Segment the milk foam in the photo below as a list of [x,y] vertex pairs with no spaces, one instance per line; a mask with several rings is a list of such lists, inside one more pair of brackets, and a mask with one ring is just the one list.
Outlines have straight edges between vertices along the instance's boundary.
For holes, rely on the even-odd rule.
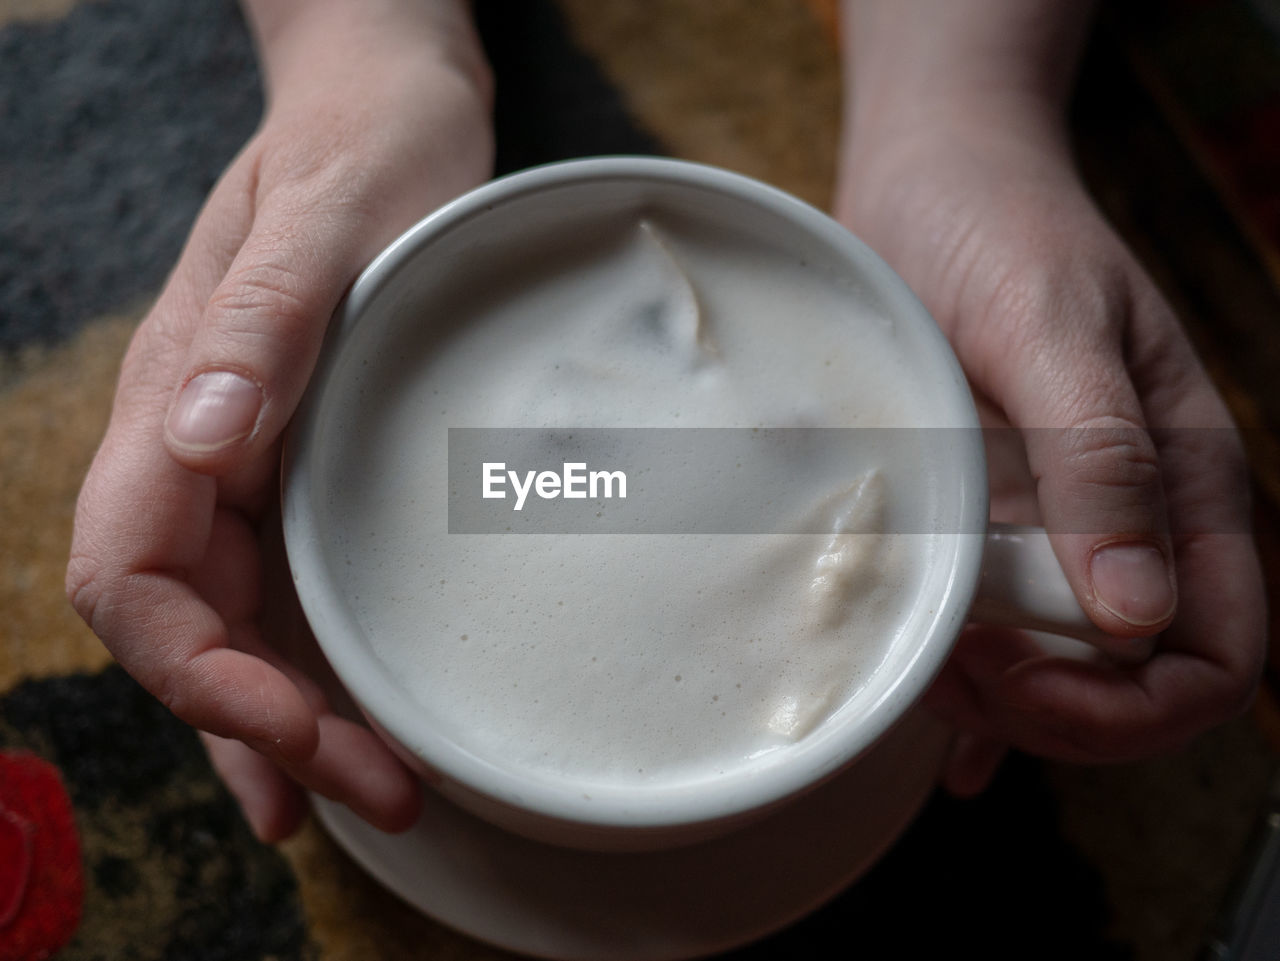
[[850,708],[917,606],[936,540],[928,534],[885,534],[900,518],[925,509],[933,478],[916,463],[872,462],[852,477],[815,463],[795,465],[796,516],[817,514],[825,534],[603,535],[449,535],[446,528],[448,427],[908,427],[944,423],[928,390],[902,388],[915,380],[909,341],[832,266],[801,259],[760,242],[665,215],[638,219],[539,255],[538,270],[513,268],[501,287],[460,271],[458,295],[423,304],[420,327],[379,345],[346,376],[360,400],[335,411],[336,430],[350,435],[331,467],[332,533],[343,547],[345,589],[372,647],[437,728],[466,748],[531,771],[617,784],[697,780],[799,742],[834,711]]

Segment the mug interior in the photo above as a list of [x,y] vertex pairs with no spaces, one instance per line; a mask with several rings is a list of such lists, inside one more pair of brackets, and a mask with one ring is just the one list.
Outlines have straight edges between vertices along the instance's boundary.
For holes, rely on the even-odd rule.
[[[976,589],[987,513],[986,476],[976,415],[960,366],[932,319],[905,285],[872,251],[828,217],[782,192],[721,170],[671,160],[612,158],[551,165],[492,182],[429,216],[396,241],[361,275],[334,320],[321,361],[287,440],[283,495],[286,545],[300,600],[321,648],[348,690],[378,727],[445,781],[514,811],[598,830],[631,830],[720,821],[767,808],[826,779],[870,748],[919,698],[948,655]],[[459,298],[482,298],[505,270],[544,270],[540,254],[606,234],[618,224],[653,217],[693,222],[705,229],[753,238],[788,256],[840,274],[850,297],[890,318],[918,365],[908,390],[928,396],[938,430],[916,434],[920,457],[930,460],[927,488],[932,514],[923,535],[937,541],[913,610],[877,668],[856,693],[810,734],[785,749],[748,760],[713,776],[639,785],[579,781],[514,765],[476,751],[449,716],[448,704],[425,707],[376,653],[351,592],[338,544],[350,517],[342,493],[360,456],[360,438],[376,428],[380,405],[371,395],[393,391],[422,337],[423,316],[446,328]],[[450,535],[442,516],[437,536]]]

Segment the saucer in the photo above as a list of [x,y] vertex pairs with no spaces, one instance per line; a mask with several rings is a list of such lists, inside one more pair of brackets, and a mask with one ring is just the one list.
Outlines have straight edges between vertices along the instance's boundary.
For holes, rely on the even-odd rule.
[[330,835],[376,880],[423,913],[478,940],[522,954],[565,961],[668,961],[708,955],[742,946],[788,925],[825,903],[868,869],[909,825],[934,788],[950,732],[938,721],[916,708],[859,761],[823,785],[757,821],[726,836],[675,849],[640,853],[598,853],[551,846],[516,836],[479,819],[429,790],[419,822],[406,833],[391,836],[372,827],[341,805],[313,796],[314,809]]

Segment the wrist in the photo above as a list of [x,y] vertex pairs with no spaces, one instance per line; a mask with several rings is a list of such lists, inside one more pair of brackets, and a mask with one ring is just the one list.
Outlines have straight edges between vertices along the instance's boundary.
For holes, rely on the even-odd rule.
[[1074,78],[1075,64],[1087,30],[1091,5],[1087,0],[949,0],[845,0],[842,11],[842,42],[844,57],[844,129],[846,138],[861,142],[899,139],[933,131],[1010,129],[1041,138],[1062,139],[1065,130],[1064,109]]
[[256,46],[269,102],[315,85],[318,76],[362,73],[368,66],[412,62],[442,66],[471,87],[487,111],[491,104],[493,84],[489,66],[471,19],[469,0],[241,0]]

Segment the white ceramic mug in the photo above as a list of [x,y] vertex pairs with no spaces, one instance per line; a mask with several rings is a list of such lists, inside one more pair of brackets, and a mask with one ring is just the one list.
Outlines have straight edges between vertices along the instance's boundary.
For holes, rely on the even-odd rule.
[[[287,550],[298,593],[314,634],[337,675],[371,722],[411,766],[450,800],[505,830],[551,844],[601,851],[663,849],[709,839],[776,812],[863,758],[907,717],[944,664],[963,625],[972,617],[1078,637],[1106,649],[1110,642],[1092,627],[1074,599],[1041,530],[987,527],[988,495],[981,431],[962,371],[936,324],[906,286],[872,251],[827,216],[778,190],[725,171],[677,161],[641,158],[604,158],[538,168],[487,184],[434,213],[398,239],[360,276],[336,317],[317,373],[287,441],[284,486],[284,521]],[[579,221],[597,222],[668,208],[847,264],[858,296],[874,298],[914,340],[921,378],[944,396],[949,424],[962,440],[950,456],[948,506],[956,532],[927,573],[927,608],[912,620],[906,641],[895,644],[859,696],[858,710],[838,712],[795,746],[696,785],[606,786],[587,793],[573,780],[531,776],[496,757],[479,755],[433,728],[414,700],[374,653],[347,593],[331,530],[344,505],[332,498],[332,465],[350,455],[350,436],[334,430],[334,412],[358,404],[353,370],[399,325],[416,322],[416,307],[431,297],[431,289],[463,264],[475,272],[496,244],[525,243],[536,250],[542,236],[561,235]],[[905,757],[893,763],[919,766],[921,760]],[[1131,641],[1117,649],[1133,657]],[[925,767],[938,764],[933,748]]]

